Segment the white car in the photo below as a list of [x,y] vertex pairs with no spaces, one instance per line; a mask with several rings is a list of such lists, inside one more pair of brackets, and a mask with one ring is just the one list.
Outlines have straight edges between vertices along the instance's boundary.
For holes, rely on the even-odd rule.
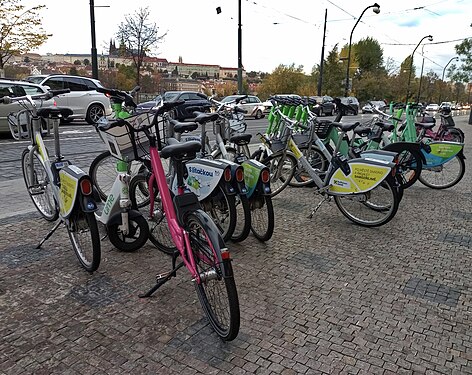
[[[258,97],[251,95],[247,95],[247,97],[240,101],[237,105],[239,107],[246,110],[247,112],[244,116],[253,117],[259,119],[264,117],[264,113],[267,112],[266,107]],[[221,102],[225,103],[230,102],[236,99],[245,96],[243,95],[231,95],[223,98]]]
[[100,117],[111,115],[112,111],[111,104],[109,98],[103,94],[96,91],[96,87],[103,87],[100,81],[92,78],[68,75],[54,74],[56,75],[42,75],[30,76],[26,78],[27,81],[36,83],[40,85],[45,86],[53,90],[70,89],[70,93],[60,95],[55,98],[57,105],[70,108],[73,113],[65,122],[75,119],[84,119],[90,124],[96,123]]
[[439,105],[434,103],[432,104],[428,104],[425,109],[427,111],[438,111],[439,109]]
[[[17,97],[19,96],[41,94],[47,92],[46,88],[39,85],[28,82],[4,79],[0,79],[0,98],[4,96]],[[8,116],[11,112],[15,114],[24,109],[18,102],[7,104],[0,103],[0,133],[11,133],[8,121]],[[36,102],[38,106],[47,107],[54,105],[54,100],[50,99]],[[21,124],[26,123],[27,118],[24,116],[19,116],[18,119]],[[43,129],[47,130],[48,126],[48,122],[43,119]],[[50,131],[53,123],[49,123],[49,129]]]

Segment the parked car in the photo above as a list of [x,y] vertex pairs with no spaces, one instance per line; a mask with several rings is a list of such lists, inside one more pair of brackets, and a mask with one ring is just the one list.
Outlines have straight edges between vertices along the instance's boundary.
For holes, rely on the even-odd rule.
[[349,105],[352,109],[352,113],[353,115],[357,115],[359,111],[360,107],[360,105],[358,99],[355,97],[350,96],[348,97],[342,97],[338,98],[340,99],[342,104]]
[[75,119],[84,119],[90,124],[96,123],[98,119],[104,116],[108,116],[112,114],[111,104],[109,98],[103,94],[96,91],[96,87],[103,87],[100,81],[91,78],[78,76],[54,74],[55,75],[43,75],[29,76],[24,80],[36,83],[40,85],[48,87],[53,90],[66,89],[70,89],[70,93],[60,95],[55,98],[57,105],[71,108],[74,114],[63,121],[65,122]]
[[382,110],[385,106],[386,108],[386,103],[383,101],[369,101],[369,102],[365,104],[362,108],[362,112],[363,114],[368,113],[373,113],[373,109],[374,107],[380,110]]
[[[28,82],[4,79],[0,79],[0,98],[6,96],[15,97],[27,95],[27,94],[32,95],[48,92],[46,88],[42,86]],[[18,103],[12,103],[8,104],[0,104],[0,133],[10,133],[7,116],[11,113],[16,113],[23,109]],[[47,107],[54,105],[54,99],[46,100],[36,102],[38,106]],[[50,131],[52,128],[52,123],[48,122],[44,120],[43,126],[46,130],[48,126]]]
[[334,115],[336,108],[336,106],[331,96],[310,96],[310,99],[315,99],[317,103],[317,104],[313,109],[317,116],[327,115],[332,116]]
[[439,105],[435,103],[430,103],[432,104],[428,104],[425,109],[427,111],[438,111],[439,109]]
[[149,111],[159,103],[163,99],[166,101],[179,101],[183,99],[184,103],[174,108],[171,113],[171,117],[179,121],[183,121],[190,118],[194,118],[193,109],[187,110],[191,107],[199,107],[203,111],[209,111],[212,106],[206,95],[198,92],[188,91],[168,91],[161,95],[158,95],[151,101],[138,104],[136,111],[141,112]]
[[453,106],[451,102],[441,102],[441,104],[439,106],[439,110],[443,110],[441,109],[445,108],[453,109]]
[[[247,97],[240,101],[237,106],[241,108],[246,110],[248,112],[244,115],[248,117],[253,117],[257,119],[263,118],[266,111],[266,107],[263,103],[257,96],[251,95],[247,95]],[[222,102],[225,103],[232,101],[245,95],[230,95],[232,96],[227,96],[222,99]]]

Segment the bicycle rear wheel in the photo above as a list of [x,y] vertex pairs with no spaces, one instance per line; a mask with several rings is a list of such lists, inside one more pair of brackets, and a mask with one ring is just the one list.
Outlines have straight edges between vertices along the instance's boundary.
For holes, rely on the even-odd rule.
[[196,290],[203,309],[212,326],[218,335],[225,341],[231,341],[236,337],[239,331],[240,321],[239,301],[230,260],[221,260],[221,246],[225,246],[217,230],[203,211],[198,210],[189,214],[186,218],[186,228],[189,234],[191,248],[197,271],[200,277],[200,283],[196,283]]
[[237,213],[236,222],[235,228],[231,237],[231,241],[238,242],[245,240],[250,233],[251,225],[251,213],[249,201],[246,195],[235,195],[235,204]]
[[138,174],[131,179],[129,190],[129,195],[133,209],[136,209],[142,213],[144,218],[147,220],[149,228],[149,239],[157,249],[167,254],[172,255],[176,249],[174,242],[170,233],[165,213],[163,207],[159,191],[156,185],[154,188],[154,210],[152,218],[150,214],[150,196],[148,186],[148,180],[146,176],[141,174]]
[[222,235],[224,242],[230,239],[235,229],[237,218],[235,200],[235,196],[227,194],[221,185],[217,185],[217,186],[209,197],[205,198],[201,203],[204,210],[213,220]]
[[445,189],[454,186],[463,178],[465,171],[465,162],[462,156],[457,155],[449,161],[437,167],[428,168],[424,167],[419,179],[425,186],[435,189]]
[[398,209],[399,201],[398,193],[395,181],[389,177],[373,189],[365,193],[345,195],[335,195],[334,199],[337,206],[343,215],[353,222],[362,226],[371,227],[381,226],[389,222],[395,215]]
[[291,154],[282,152],[271,155],[262,161],[262,163],[269,167],[271,179],[270,178],[271,193],[271,197],[275,196],[285,189],[292,179],[292,178],[297,167],[297,159]]
[[75,253],[84,269],[90,272],[97,270],[99,266],[101,258],[101,247],[98,227],[94,213],[87,213],[77,209],[70,216],[66,225],[70,240]]
[[[29,149],[25,149],[22,154],[22,171],[27,191],[37,210],[47,221],[54,221],[58,219],[59,211],[54,196],[54,188],[40,159],[35,150],[33,153],[33,160],[30,160],[30,156]],[[31,169],[32,171],[32,181],[31,178]]]
[[258,240],[263,242],[267,241],[272,237],[274,229],[275,222],[275,218],[273,206],[271,197],[267,195],[268,196],[260,196],[256,198],[251,199],[250,203],[251,213],[251,230],[254,235]]

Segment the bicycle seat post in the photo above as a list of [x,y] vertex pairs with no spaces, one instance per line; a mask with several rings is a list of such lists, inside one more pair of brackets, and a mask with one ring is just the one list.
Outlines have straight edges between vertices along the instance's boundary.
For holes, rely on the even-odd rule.
[[54,146],[55,148],[55,159],[58,161],[62,160],[63,157],[60,150],[59,132],[60,116],[60,115],[52,115],[49,118],[53,123]]

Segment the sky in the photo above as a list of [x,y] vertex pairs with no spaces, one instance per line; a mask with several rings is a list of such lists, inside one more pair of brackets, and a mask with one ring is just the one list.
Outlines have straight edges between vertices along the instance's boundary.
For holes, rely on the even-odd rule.
[[[279,64],[302,66],[308,74],[313,66],[320,63],[322,46],[325,9],[327,13],[325,48],[325,57],[336,44],[342,46],[349,43],[349,36],[358,18],[366,7],[373,5],[375,1],[353,0],[241,0],[242,46],[242,62],[246,71],[272,72]],[[140,8],[149,7],[152,21],[158,25],[160,34],[168,33],[152,55],[177,62],[180,56],[185,63],[213,64],[225,67],[238,67],[238,0],[135,0],[131,1],[115,0],[94,0],[97,53],[106,53],[110,39],[115,37],[119,24],[124,21],[126,16],[131,16]],[[370,9],[366,10],[353,32],[352,43],[369,36],[377,40],[383,49],[384,59],[391,57],[397,67],[415,48],[424,36],[433,35],[433,43],[425,39],[416,50],[414,61],[418,76],[424,56],[424,72],[434,71],[441,77],[445,66],[455,54],[454,46],[464,38],[472,37],[472,0],[378,0],[380,13],[376,14]],[[42,54],[91,53],[90,3],[86,0],[20,0],[25,6],[44,4],[47,8],[41,11],[44,30],[52,35],[45,44],[35,51]],[[221,7],[221,13],[217,14],[216,7]]]

